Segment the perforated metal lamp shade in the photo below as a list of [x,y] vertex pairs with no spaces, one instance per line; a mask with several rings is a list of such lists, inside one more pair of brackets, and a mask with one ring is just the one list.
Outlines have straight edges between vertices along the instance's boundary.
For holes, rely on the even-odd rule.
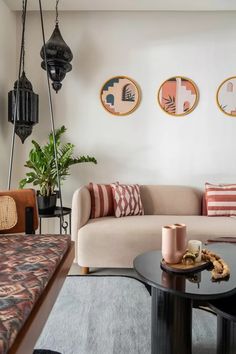
[[[61,89],[62,85],[61,82],[65,77],[67,72],[72,71],[72,66],[69,62],[73,59],[73,55],[69,47],[65,42],[61,35],[58,24],[56,24],[55,28],[50,38],[45,45],[46,54],[47,60],[47,64],[50,78],[52,81],[52,85],[53,89],[57,92]],[[43,60],[41,66],[45,71],[46,65],[44,55],[44,51],[43,46],[40,52],[40,55]]]
[[[33,92],[33,88],[31,82],[27,78],[24,71],[23,71],[19,81],[19,93],[18,106],[16,112],[16,117],[15,132],[20,138],[23,144],[28,136],[32,133],[32,129],[34,125],[38,123],[38,101],[39,103],[38,95]],[[8,93],[8,121],[14,124],[14,117],[16,100],[17,92],[17,80],[14,85],[14,89]]]

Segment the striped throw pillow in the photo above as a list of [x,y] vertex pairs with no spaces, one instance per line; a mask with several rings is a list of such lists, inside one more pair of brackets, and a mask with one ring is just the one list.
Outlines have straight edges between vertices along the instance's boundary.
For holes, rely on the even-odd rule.
[[114,205],[114,212],[116,217],[121,217],[135,215],[142,215],[144,214],[144,210],[142,204],[139,185],[135,184],[136,185],[122,185],[118,183],[111,185],[112,189]]
[[91,199],[91,211],[90,218],[97,218],[101,217],[114,215],[113,199],[111,186],[109,185],[101,184],[89,183],[88,190],[89,188]]
[[206,190],[205,197],[206,195],[207,216],[231,216],[236,215],[236,184],[227,184],[214,185],[207,183],[205,185]]

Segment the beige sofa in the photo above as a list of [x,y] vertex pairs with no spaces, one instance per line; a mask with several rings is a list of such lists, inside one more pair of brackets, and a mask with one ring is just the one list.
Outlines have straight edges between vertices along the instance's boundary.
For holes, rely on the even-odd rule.
[[131,268],[133,265],[133,260],[137,255],[150,250],[161,248],[161,230],[163,225],[178,223],[185,223],[187,226],[188,239],[198,239],[204,241],[208,239],[223,236],[236,236],[236,218],[232,217],[212,217],[202,216],[202,206],[203,192],[195,188],[184,186],[174,186],[144,185],[140,187],[142,201],[144,209],[144,216],[131,216],[119,218],[111,217],[106,217],[94,219],[90,219],[91,200],[89,191],[85,186],[77,190],[73,195],[72,208],[72,238],[76,244],[76,261],[82,267],[85,274],[89,267],[126,267]]

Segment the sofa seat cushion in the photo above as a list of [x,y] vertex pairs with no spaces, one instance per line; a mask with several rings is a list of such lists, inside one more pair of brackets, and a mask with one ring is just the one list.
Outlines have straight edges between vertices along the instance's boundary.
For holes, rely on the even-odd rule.
[[150,250],[157,249],[161,249],[161,234],[162,226],[175,223],[183,223],[187,225],[187,231],[188,239],[198,239],[204,241],[213,238],[223,236],[236,236],[236,218],[230,217],[220,217],[210,218],[206,216],[182,216],[164,215],[147,215],[143,216],[130,216],[123,218],[107,217],[96,219],[90,219],[89,222],[78,231],[78,262],[80,266],[99,267],[133,267],[133,260],[137,255]]

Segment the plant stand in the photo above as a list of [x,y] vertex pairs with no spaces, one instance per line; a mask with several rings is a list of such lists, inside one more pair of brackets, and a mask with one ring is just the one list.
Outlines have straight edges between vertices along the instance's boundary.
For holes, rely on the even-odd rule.
[[[71,208],[63,207],[62,210],[62,214],[61,212],[61,208],[57,206],[53,214],[43,215],[45,214],[39,214],[39,233],[41,236],[42,232],[42,219],[47,218],[59,218],[60,220],[60,234],[63,234],[62,221],[63,221],[62,218],[67,215],[68,215],[69,221],[69,234],[71,234]],[[67,233],[67,226],[64,230],[65,233]]]

